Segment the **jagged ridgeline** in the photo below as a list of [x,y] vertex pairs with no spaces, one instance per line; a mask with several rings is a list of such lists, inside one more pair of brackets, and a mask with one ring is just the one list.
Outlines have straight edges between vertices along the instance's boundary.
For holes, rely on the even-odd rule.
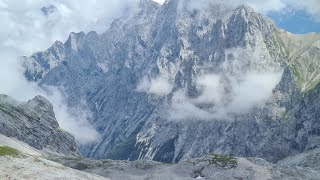
[[[175,0],[168,1],[161,6],[153,1],[143,0],[137,9],[129,10],[121,17],[113,22],[108,30],[101,35],[94,32],[84,33],[71,33],[66,43],[55,42],[53,46],[44,52],[39,52],[25,59],[25,75],[28,80],[38,82],[39,86],[48,85],[64,87],[69,106],[76,106],[85,100],[93,114],[91,122],[103,137],[95,144],[81,147],[82,153],[89,157],[133,160],[146,158],[166,162],[174,162],[211,153],[227,154],[237,156],[250,156],[261,157],[271,161],[277,161],[287,156],[319,147],[320,143],[319,79],[319,34],[294,35],[277,28],[271,20],[246,6],[235,8],[224,8],[218,4],[208,6],[203,9],[190,6],[191,1]],[[259,89],[247,88],[244,82],[253,82],[264,87]],[[261,101],[255,102],[257,93]]]

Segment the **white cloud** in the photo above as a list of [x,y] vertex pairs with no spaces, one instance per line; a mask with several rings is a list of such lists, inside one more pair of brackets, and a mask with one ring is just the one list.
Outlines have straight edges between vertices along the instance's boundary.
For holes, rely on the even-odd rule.
[[[110,22],[121,13],[123,9],[135,5],[138,0],[97,0],[89,1],[67,0],[29,0],[25,1],[15,0],[0,0],[0,20],[1,24],[0,33],[0,93],[9,95],[19,100],[28,100],[39,94],[43,95],[53,103],[57,119],[61,127],[74,135],[78,142],[85,143],[96,140],[99,137],[96,131],[89,125],[88,120],[90,113],[84,113],[75,109],[68,108],[60,91],[56,89],[49,93],[42,90],[34,83],[27,82],[24,77],[21,60],[17,57],[28,56],[35,52],[44,50],[51,46],[56,40],[65,41],[70,32],[88,31],[95,30],[101,33],[106,30]],[[53,5],[58,10],[47,16],[41,11],[41,7]]]
[[289,9],[292,11],[297,11],[302,10],[313,17],[315,21],[320,21],[320,1],[318,0],[271,0],[267,1],[257,0],[259,1],[253,0],[248,1],[249,6],[250,5],[257,11],[263,13],[267,13],[273,11],[279,12],[280,11],[285,11],[285,9]]
[[317,21],[320,22],[320,1],[318,0],[305,0],[301,1],[297,0],[297,1],[284,0],[288,7],[297,10],[304,10],[310,15]]
[[263,13],[267,13],[271,11],[280,11],[284,9],[287,5],[281,0],[270,0],[266,1],[262,0],[247,0],[246,3],[250,6],[254,8],[257,12]]
[[61,92],[64,90],[60,90],[55,87],[46,87],[47,91],[45,96],[54,106],[54,110],[56,114],[56,118],[58,119],[60,127],[72,134],[75,137],[78,144],[84,144],[91,143],[95,141],[100,138],[99,134],[92,126],[88,121],[91,117],[91,113],[87,108],[85,102],[81,102],[84,104],[78,107],[70,108],[66,106],[67,102],[65,102],[66,99]]
[[282,71],[277,72],[268,72],[262,73],[254,72],[250,72],[244,75],[244,79],[239,82],[234,80],[232,86],[234,88],[233,93],[233,98],[231,102],[227,107],[227,112],[238,113],[245,113],[249,111],[255,107],[262,107],[267,100],[272,96],[272,91],[279,82],[282,76]]
[[139,84],[138,83],[137,91],[141,92],[145,92],[151,94],[157,95],[158,96],[162,96],[170,94],[172,91],[173,86],[170,82],[168,76],[164,75],[161,75],[155,78],[151,78],[145,77],[141,80]]
[[200,89],[201,94],[200,96],[193,100],[193,102],[197,104],[197,103],[201,104],[202,103],[209,104],[207,103],[216,104],[221,104],[222,98],[222,96],[221,96],[224,90],[223,90],[221,82],[221,78],[219,75],[213,74],[207,74],[203,76],[200,76],[197,80],[197,84],[199,91]]
[[230,83],[226,85],[229,87],[230,92],[224,91],[225,84],[222,84],[222,81],[218,82],[217,79],[222,79],[222,76],[208,74],[205,81],[202,81],[197,88],[201,88],[202,90],[199,97],[193,98],[188,97],[185,91],[179,91],[174,93],[169,112],[169,118],[173,120],[207,120],[219,118],[219,119],[224,118],[229,114],[244,114],[249,112],[254,108],[262,108],[272,95],[272,91],[279,82],[282,76],[282,71],[278,72],[270,72],[264,73],[256,72],[252,72],[242,75],[241,80],[237,77],[229,76],[228,79]]
[[198,96],[193,97],[189,97],[184,90],[174,92],[169,111],[169,118],[173,120],[200,120],[221,119],[226,118],[228,114],[244,114],[249,112],[253,109],[263,107],[268,100],[272,97],[272,92],[281,79],[283,72],[278,63],[272,63],[272,59],[264,60],[267,56],[263,55],[259,51],[255,50],[236,48],[225,50],[226,58],[220,69],[220,73],[215,73],[209,72],[199,75],[196,81],[196,88],[199,93]]
[[[106,1],[102,0],[87,1],[67,0],[51,0],[45,1],[31,0],[27,1],[11,0],[0,0],[0,5],[4,7],[0,9],[0,19],[4,26],[2,26],[0,32],[1,46],[10,47],[21,50],[24,55],[48,48],[55,40],[65,41],[70,32],[74,32],[83,31],[87,32],[93,30],[101,33],[105,31],[112,20],[119,15],[125,7],[132,6],[130,2],[135,2],[138,0],[124,0],[120,1],[116,0],[110,0]],[[57,8],[57,12],[45,17],[40,9],[45,6],[48,6],[53,5]]]
[[160,4],[163,4],[165,1],[166,0],[152,0]]
[[174,120],[206,120],[211,119],[217,115],[213,112],[207,109],[202,109],[197,106],[189,97],[187,97],[186,93],[183,89],[179,91],[175,92],[173,97],[172,100],[171,106],[169,110],[169,119]]
[[256,10],[256,11],[261,13],[266,14],[273,11],[280,12],[278,11],[283,11],[286,9],[292,9],[297,11],[299,10],[303,10],[305,11],[315,19],[315,20],[320,21],[320,1],[318,0],[198,0],[196,1],[191,1],[191,6],[195,8],[204,8],[208,7],[208,4],[211,3],[218,4],[222,4],[224,8],[228,7],[232,9],[240,5],[245,4],[250,6]]

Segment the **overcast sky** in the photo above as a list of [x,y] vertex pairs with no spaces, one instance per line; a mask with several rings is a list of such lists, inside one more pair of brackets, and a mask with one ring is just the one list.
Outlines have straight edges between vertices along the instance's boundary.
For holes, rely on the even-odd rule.
[[[310,32],[320,32],[320,0],[204,0],[206,2],[218,1],[226,3],[237,4],[246,3],[253,7],[255,10],[268,16],[274,20],[280,28],[282,28],[292,33],[298,33],[298,34]],[[153,0],[161,4],[166,0]],[[194,0],[197,1],[203,1],[203,0]]]

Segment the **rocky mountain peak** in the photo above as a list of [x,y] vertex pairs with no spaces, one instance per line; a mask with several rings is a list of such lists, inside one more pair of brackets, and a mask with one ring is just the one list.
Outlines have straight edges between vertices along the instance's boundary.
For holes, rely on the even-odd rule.
[[[35,110],[40,114],[47,114],[51,116],[51,117],[55,117],[54,110],[52,105],[47,99],[42,96],[39,95],[33,98],[33,99],[28,101],[27,103],[31,108]],[[58,125],[56,121],[54,121],[54,126],[56,126],[57,127]]]
[[59,49],[64,47],[64,44],[60,41],[55,41],[53,45],[50,47],[54,49]]
[[[305,49],[296,49],[299,43],[305,37],[297,38],[284,32],[276,34],[277,29],[272,21],[247,6],[241,6],[235,9],[225,8],[221,5],[195,6],[196,1],[186,0],[170,0],[160,6],[150,1],[140,5],[141,9],[137,11],[126,11],[122,17],[115,20],[107,31],[101,35],[90,33],[86,36],[82,33],[72,33],[64,46],[65,55],[62,61],[55,57],[53,49],[40,53],[42,55],[29,58],[29,65],[26,74],[39,80],[41,85],[63,86],[68,96],[68,105],[76,106],[85,100],[93,114],[92,121],[102,137],[101,141],[81,151],[88,156],[96,158],[128,159],[132,160],[144,158],[170,162],[197,156],[212,152],[219,152],[244,156],[259,156],[275,162],[289,153],[293,154],[306,148],[303,134],[311,130],[312,126],[306,127],[302,121],[307,121],[312,124],[317,120],[306,114],[315,114],[304,107],[305,102],[296,90],[292,77],[302,77],[302,85],[304,76],[312,78],[312,85],[316,85],[319,72],[308,75],[309,71],[303,71],[298,68],[293,71],[284,54],[289,54],[294,62],[301,56]],[[250,104],[246,110],[240,110],[251,94],[257,95],[268,86],[267,94],[257,107]],[[318,45],[314,44],[298,65],[305,70],[310,58],[316,60],[318,56],[309,56],[314,54]],[[227,107],[227,114],[220,117],[212,116],[218,109],[214,107]],[[173,112],[182,116],[181,121],[174,121],[167,116]],[[281,79],[282,72],[273,73],[280,69],[279,64],[287,68]],[[217,81],[222,88],[217,90],[211,83]],[[216,90],[219,97],[210,97]],[[281,84],[273,91],[279,78]],[[179,107],[183,113],[175,112]],[[191,112],[187,117],[184,113]],[[277,133],[277,140],[273,137]],[[292,90],[286,91],[290,86]],[[308,146],[315,145],[311,142]]]
[[241,5],[235,9],[234,12],[236,14],[242,14],[244,16],[246,14],[253,13],[258,14],[253,8],[247,5]]
[[235,9],[231,18],[230,17],[231,21],[235,21],[246,22],[247,25],[250,26],[254,26],[258,28],[262,31],[268,30],[272,30],[271,27],[275,28],[275,25],[273,21],[267,17],[262,15],[258,13],[252,8],[250,6],[244,5],[242,5]]
[[45,150],[54,153],[65,154],[63,155],[79,154],[76,145],[74,137],[68,133],[60,129],[59,125],[55,117],[51,103],[42,96],[37,96],[31,100],[27,102],[19,102],[8,96],[4,95],[0,95],[0,133],[6,136],[15,138],[26,143],[35,148],[39,150]]
[[140,0],[139,5],[139,6],[142,10],[149,11],[154,10],[160,7],[161,5],[156,2],[152,0]]
[[69,51],[73,51],[77,52],[80,44],[85,36],[86,36],[84,32],[74,33],[76,32],[71,32],[68,39],[65,44],[66,49]]

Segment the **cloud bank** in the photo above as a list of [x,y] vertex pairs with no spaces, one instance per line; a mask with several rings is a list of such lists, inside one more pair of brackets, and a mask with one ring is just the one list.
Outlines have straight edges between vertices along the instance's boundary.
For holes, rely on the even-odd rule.
[[168,75],[160,75],[159,77],[153,78],[144,77],[140,82],[138,85],[137,90],[139,92],[144,92],[158,96],[164,96],[169,94],[172,92],[173,84],[170,82],[169,77]]
[[[262,108],[272,95],[272,91],[279,82],[282,76],[282,71],[276,72],[267,72],[263,73],[259,72],[250,72],[242,75],[241,80],[237,79],[240,77],[228,76],[228,84],[224,84],[223,77],[225,75],[208,74],[201,77],[197,82],[197,88],[201,92],[199,96],[195,98],[188,97],[186,91],[182,90],[175,92],[172,99],[169,119],[176,120],[199,120],[222,119],[226,118],[228,114],[244,114],[249,112],[255,108]],[[227,86],[229,91],[225,91]]]
[[197,95],[190,98],[185,88],[174,92],[169,111],[169,119],[176,120],[201,120],[224,119],[230,114],[244,114],[249,112],[256,108],[262,108],[265,104],[272,96],[272,91],[280,81],[283,73],[283,71],[278,63],[274,62],[267,56],[256,50],[237,48],[233,48],[225,51],[226,57],[224,61],[221,65],[218,72],[208,72],[198,75],[195,84]]
[[86,32],[94,30],[100,33],[105,31],[113,19],[119,16],[124,9],[135,5],[138,0],[98,0],[88,1],[66,0],[30,0],[26,1],[14,0],[0,0],[0,20],[1,24],[0,33],[0,93],[9,95],[19,100],[24,101],[30,99],[39,94],[50,100],[53,104],[57,119],[61,127],[75,136],[78,143],[88,143],[96,140],[100,137],[93,127],[89,123],[90,113],[82,109],[72,109],[66,106],[65,99],[61,90],[56,88],[49,88],[49,92],[41,89],[34,83],[27,82],[23,75],[22,63],[19,57],[24,56],[28,56],[37,51],[42,51],[48,48],[57,40],[64,42],[66,40],[70,32],[75,32],[84,31]]
[[60,126],[61,127],[71,133],[76,139],[77,143],[81,145],[90,143],[94,142],[100,138],[100,134],[95,130],[89,122],[89,119],[91,119],[91,112],[87,109],[84,101],[81,106],[71,108],[66,106],[67,102],[65,96],[61,93],[62,91],[55,87],[46,87],[47,92],[44,92],[47,98],[54,106],[54,110],[58,121]]

